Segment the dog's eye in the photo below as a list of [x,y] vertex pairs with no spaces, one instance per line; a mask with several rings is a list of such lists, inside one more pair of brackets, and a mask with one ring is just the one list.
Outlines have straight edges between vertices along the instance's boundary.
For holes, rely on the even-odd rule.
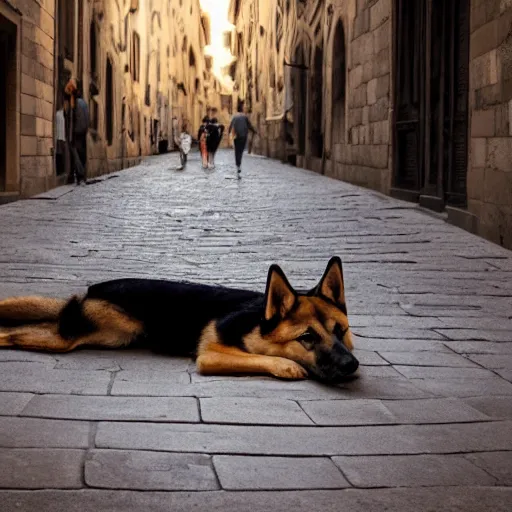
[[318,335],[315,333],[308,330],[298,337],[298,338],[295,339],[300,342],[307,350],[311,350],[316,342],[318,341]]

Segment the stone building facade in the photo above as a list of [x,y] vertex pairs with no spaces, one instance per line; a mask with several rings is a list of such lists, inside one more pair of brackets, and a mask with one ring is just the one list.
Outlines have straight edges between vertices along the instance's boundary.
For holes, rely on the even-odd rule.
[[[0,79],[0,202],[33,195],[65,182],[66,172],[59,176],[55,164],[56,133],[55,126],[56,112],[61,108],[63,87],[71,76],[82,83],[83,95],[89,106],[91,121],[88,139],[88,176],[92,177],[133,165],[143,156],[173,149],[173,117],[187,119],[193,132],[197,129],[201,118],[211,105],[220,107],[220,95],[204,55],[208,24],[197,0],[0,0],[0,69],[8,71]],[[67,154],[64,170],[69,170],[70,160]]]
[[253,147],[257,151],[336,178],[372,188],[447,214],[448,220],[506,247],[512,248],[512,3],[507,0],[248,0],[231,0],[230,20],[235,26],[233,52],[237,58],[234,101],[243,100],[260,132]]
[[53,136],[54,88],[54,72],[55,0],[0,0],[0,203],[17,198],[22,190],[27,195],[49,188],[54,185],[52,157]]

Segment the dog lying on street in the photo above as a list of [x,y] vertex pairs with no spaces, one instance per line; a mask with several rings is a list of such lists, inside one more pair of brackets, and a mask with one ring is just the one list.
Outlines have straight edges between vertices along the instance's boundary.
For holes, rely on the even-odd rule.
[[90,345],[111,348],[134,346],[146,347],[156,352],[177,356],[195,356],[198,372],[207,375],[232,374],[266,374],[285,379],[301,379],[309,376],[334,384],[356,371],[359,363],[352,353],[353,346],[346,308],[341,260],[335,257],[330,260],[319,284],[309,292],[299,293],[293,289],[280,267],[273,265],[269,268],[265,293],[190,283],[144,279],[121,279],[92,285],[84,296],[65,300],[41,297],[27,297],[11,298],[0,301],[0,347],[55,352],[68,352],[80,346]]

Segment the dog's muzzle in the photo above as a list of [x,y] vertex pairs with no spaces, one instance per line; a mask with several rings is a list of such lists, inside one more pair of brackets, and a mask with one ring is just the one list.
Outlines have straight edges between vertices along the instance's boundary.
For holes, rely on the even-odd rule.
[[337,341],[330,351],[319,349],[316,356],[316,364],[314,368],[310,368],[310,372],[317,378],[328,383],[333,384],[339,383],[352,374],[359,368],[359,362],[354,356],[341,342]]

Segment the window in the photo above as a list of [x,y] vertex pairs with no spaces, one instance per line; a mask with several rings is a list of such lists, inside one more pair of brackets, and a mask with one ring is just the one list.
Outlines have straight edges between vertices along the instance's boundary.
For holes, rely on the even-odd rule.
[[65,1],[63,0],[59,2],[59,42],[60,52],[67,60],[74,61],[74,46],[75,24],[75,2],[69,0]]
[[97,72],[97,29],[96,24],[93,20],[90,25],[90,70],[92,77],[96,76]]
[[140,37],[137,32],[133,31],[132,40],[130,60],[130,64],[131,74],[133,81],[138,82],[140,81]]
[[106,96],[105,100],[106,116],[106,137],[108,145],[112,145],[113,141],[114,124],[113,107],[114,100],[113,67],[110,58],[107,58],[106,77]]

